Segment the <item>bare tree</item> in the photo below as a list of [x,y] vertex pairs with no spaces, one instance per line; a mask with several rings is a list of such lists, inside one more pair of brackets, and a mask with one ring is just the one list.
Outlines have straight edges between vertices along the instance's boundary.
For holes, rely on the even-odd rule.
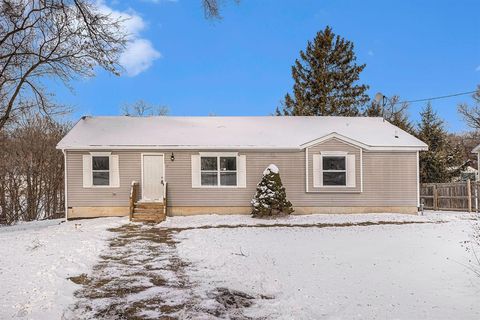
[[[221,6],[223,1],[221,0],[202,0],[202,3],[204,10],[205,17],[208,19],[217,19],[221,18],[220,10],[220,6]],[[239,3],[241,1],[239,0],[234,0],[235,3]]]
[[409,118],[408,112],[409,104],[405,102],[401,102],[399,95],[395,95],[388,99],[386,104],[387,105],[383,106],[378,103],[374,101],[365,109],[364,114],[366,116],[378,117],[382,117],[391,123],[406,131],[410,133],[414,133],[414,126]]
[[64,191],[63,182],[64,174],[63,157],[61,152],[55,148],[58,142],[69,128],[69,124],[61,124],[50,118],[29,113],[17,118],[15,122],[10,122],[9,126],[0,133],[0,147],[8,152],[0,152],[0,190],[0,223],[10,224],[19,220],[27,221],[39,219],[52,218],[63,216],[64,206]]
[[124,31],[121,19],[102,12],[94,1],[82,0],[2,0],[0,6],[0,130],[4,127],[7,121],[18,111],[23,111],[37,107],[46,114],[55,110],[56,106],[49,101],[50,96],[42,82],[46,77],[59,79],[67,85],[75,77],[89,77],[94,75],[94,68],[98,66],[117,75],[121,67],[118,63],[119,56],[124,48],[128,36]]
[[148,103],[143,100],[139,100],[135,102],[130,104],[124,104],[121,109],[121,114],[128,116],[138,116],[142,117],[149,116],[165,116],[169,114],[169,107],[162,105],[156,105]]
[[467,104],[461,104],[457,107],[459,112],[463,117],[468,126],[476,130],[480,130],[480,85],[478,85],[476,92],[472,96],[475,103],[471,106]]

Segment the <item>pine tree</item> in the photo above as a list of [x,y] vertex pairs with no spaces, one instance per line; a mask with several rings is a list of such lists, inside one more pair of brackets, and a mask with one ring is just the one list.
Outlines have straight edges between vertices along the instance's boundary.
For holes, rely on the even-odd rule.
[[294,80],[293,97],[287,93],[285,97],[280,111],[277,107],[276,115],[309,116],[356,116],[360,114],[360,108],[368,102],[369,98],[366,92],[369,86],[357,84],[361,72],[365,68],[365,64],[357,65],[353,43],[333,33],[328,25],[323,31],[318,32],[313,42],[308,41],[306,51],[300,51],[300,59],[297,59],[292,67],[292,76]]
[[424,183],[433,183],[450,182],[454,176],[458,174],[457,170],[462,163],[462,159],[460,150],[450,144],[447,133],[444,128],[444,123],[432,108],[430,103],[421,111],[421,121],[418,126],[417,137],[428,145],[429,149],[420,153],[420,180]]
[[275,165],[271,164],[265,170],[261,181],[257,186],[256,193],[251,202],[253,208],[252,213],[253,217],[263,217],[283,215],[289,214],[294,211],[291,202],[287,200],[285,187],[283,186],[278,169]]

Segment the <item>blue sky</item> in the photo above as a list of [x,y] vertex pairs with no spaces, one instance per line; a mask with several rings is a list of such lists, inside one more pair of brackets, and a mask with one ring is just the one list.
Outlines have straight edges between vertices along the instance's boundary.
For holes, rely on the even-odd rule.
[[[132,16],[138,46],[123,60],[133,65],[133,70],[119,78],[101,71],[95,78],[73,82],[74,93],[61,87],[55,88],[58,100],[76,108],[71,119],[76,119],[82,115],[119,115],[121,105],[142,99],[150,103],[168,105],[172,115],[267,115],[273,112],[286,93],[292,89],[291,67],[298,54],[315,35],[327,25],[331,26],[334,32],[354,42],[358,62],[367,64],[360,80],[370,86],[370,96],[379,91],[388,96],[398,93],[405,101],[473,90],[480,81],[480,0],[373,1],[305,0],[289,1],[267,0],[242,0],[238,5],[226,0],[222,11],[223,19],[217,22],[204,19],[200,0],[134,0],[127,1],[104,2],[111,9]],[[433,101],[433,106],[446,121],[448,131],[462,131],[467,129],[455,110],[457,103],[472,101],[469,96]],[[424,103],[411,104],[410,114],[415,121]],[[129,59],[140,59],[140,66]]]

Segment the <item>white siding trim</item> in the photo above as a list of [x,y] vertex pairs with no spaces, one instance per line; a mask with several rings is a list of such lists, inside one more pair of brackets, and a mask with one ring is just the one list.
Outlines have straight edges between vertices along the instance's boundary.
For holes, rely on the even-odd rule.
[[306,180],[306,191],[308,194],[309,190],[309,157],[308,148],[305,148],[305,160],[306,176],[305,182]]
[[192,188],[200,188],[201,184],[200,156],[199,154],[197,155],[191,155],[191,165],[192,183]]
[[92,156],[90,155],[84,155],[82,156],[83,174],[83,188],[90,188],[93,186],[92,177]]
[[246,188],[247,164],[246,166],[246,155],[239,155],[237,158],[237,186],[240,188]]
[[110,156],[111,154],[111,152],[90,152],[90,155],[93,156]]
[[360,192],[363,192],[363,149],[360,149]]
[[346,187],[356,188],[356,162],[355,155],[353,154],[350,154],[346,155]]
[[200,157],[236,157],[238,156],[238,152],[201,152],[199,153]]
[[119,156],[117,155],[111,155],[109,158],[109,186],[113,188],[119,188],[120,186],[120,177],[119,160]]
[[312,157],[313,178],[313,186],[316,188],[323,187],[322,170],[322,158],[321,154],[313,154]]
[[62,152],[64,156],[64,197],[65,217],[66,221],[68,218],[68,181],[67,178],[68,180],[67,172],[68,174],[67,165],[67,152],[64,150],[62,150]]
[[417,191],[417,207],[420,207],[420,178],[419,161],[419,151],[417,151],[416,154],[416,173]]

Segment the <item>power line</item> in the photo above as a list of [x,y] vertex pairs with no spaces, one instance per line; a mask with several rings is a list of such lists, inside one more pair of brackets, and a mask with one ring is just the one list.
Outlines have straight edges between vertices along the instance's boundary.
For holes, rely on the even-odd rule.
[[400,101],[394,104],[412,103],[428,101],[442,99],[458,96],[464,95],[471,94],[475,93],[477,91],[467,91],[469,92],[464,92],[447,95],[434,97],[421,99],[405,101]]

